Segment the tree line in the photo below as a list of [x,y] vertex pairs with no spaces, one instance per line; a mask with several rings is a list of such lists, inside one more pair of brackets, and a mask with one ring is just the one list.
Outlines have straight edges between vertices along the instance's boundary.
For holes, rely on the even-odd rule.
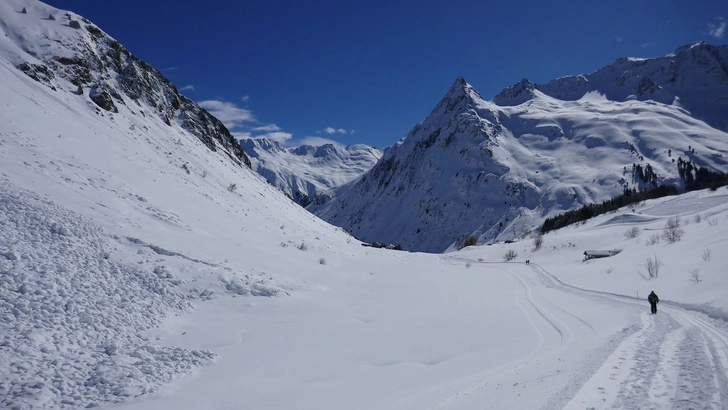
[[[709,188],[713,191],[722,186],[728,186],[728,174],[692,164],[689,160],[677,159],[678,172],[684,183],[685,190],[681,192],[676,186],[658,185],[652,188],[638,192],[635,188],[631,189],[625,188],[624,193],[599,204],[586,204],[580,208],[563,213],[545,220],[540,231],[544,233],[586,220],[599,215],[616,210],[622,207],[649,199],[653,199],[691,191]],[[637,176],[644,181],[655,184],[657,175],[653,171],[649,163],[644,172],[639,165],[633,167],[637,172]]]

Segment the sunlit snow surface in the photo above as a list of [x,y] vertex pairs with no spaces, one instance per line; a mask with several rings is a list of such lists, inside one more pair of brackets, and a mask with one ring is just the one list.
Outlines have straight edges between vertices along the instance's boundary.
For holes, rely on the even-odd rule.
[[[88,99],[62,90],[54,91],[23,75],[6,59],[0,59],[0,343],[0,408],[73,409],[96,405],[108,409],[386,409],[726,408],[728,404],[728,278],[726,271],[728,192],[725,188],[652,201],[546,235],[542,249],[535,250],[531,239],[437,255],[389,251],[364,247],[340,229],[324,223],[297,206],[261,178],[202,145],[196,137],[156,119],[132,114],[122,105],[118,114],[97,115]],[[2,20],[14,24],[49,13],[41,4],[13,0],[0,3]],[[684,234],[678,243],[654,242],[671,216],[679,216]],[[582,262],[582,252],[587,249],[622,250],[613,257]],[[657,257],[662,264],[657,279],[646,280],[645,259]],[[658,315],[650,315],[646,295],[654,289],[661,298]],[[513,262],[502,261],[508,249],[519,254]],[[23,4],[33,4],[27,16],[15,12]],[[624,235],[632,227],[640,228],[635,239]],[[42,20],[38,27],[51,27],[52,21]],[[701,282],[690,281],[695,269]]]

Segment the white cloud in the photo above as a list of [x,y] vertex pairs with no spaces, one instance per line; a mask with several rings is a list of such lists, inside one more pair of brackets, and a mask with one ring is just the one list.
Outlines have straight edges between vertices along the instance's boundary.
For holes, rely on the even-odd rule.
[[[244,139],[269,139],[277,142],[283,145],[290,143],[293,137],[292,133],[282,131],[278,125],[274,124],[268,124],[253,126],[257,121],[251,110],[241,108],[234,103],[217,100],[205,100],[197,103],[207,110],[225,124],[232,134],[237,140]],[[248,96],[244,96],[243,100],[247,101]]]
[[351,133],[349,134],[354,134],[354,130],[348,131],[346,129],[342,128],[338,128],[338,129],[331,127],[327,127],[321,130],[317,130],[316,132],[320,134],[321,133],[325,133],[330,135],[333,134],[337,133],[345,135]]
[[243,95],[245,96],[241,97],[241,101],[244,102],[248,102],[250,98],[250,96],[248,95]]
[[177,91],[193,91],[195,90],[195,86],[193,85],[187,85],[182,87]]
[[250,132],[244,131],[239,131],[235,132],[231,132],[231,135],[237,140],[253,138],[252,134]]
[[275,124],[267,124],[269,125],[265,125],[253,128],[252,131],[261,132],[272,132],[279,131],[282,129]]
[[[724,38],[726,26],[726,22],[724,21],[719,22],[721,23],[715,24],[708,24],[708,34],[718,39]],[[723,20],[719,16],[718,20]]]
[[315,136],[307,136],[298,141],[296,145],[302,145],[321,146],[326,144],[341,145],[341,144],[335,141],[326,138]]
[[255,119],[250,110],[239,108],[233,103],[216,100],[207,100],[199,102],[199,105],[207,110],[225,124],[230,129],[238,127],[247,122],[254,122]]
[[256,135],[256,136],[252,138],[264,138],[268,139],[273,140],[283,145],[287,142],[292,139],[293,135],[290,133],[279,131],[277,132],[272,132],[260,135]]
[[355,134],[355,130],[353,128],[350,132],[351,135]]

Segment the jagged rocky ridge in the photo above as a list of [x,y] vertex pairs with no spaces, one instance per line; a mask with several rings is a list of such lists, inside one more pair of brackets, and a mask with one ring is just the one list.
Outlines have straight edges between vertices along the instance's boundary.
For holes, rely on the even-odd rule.
[[589,92],[599,92],[612,101],[626,101],[630,100],[651,101],[669,105],[678,105],[690,112],[693,117],[704,121],[714,127],[728,132],[728,119],[725,115],[728,110],[728,47],[700,42],[680,47],[673,53],[659,58],[619,58],[613,63],[592,73],[559,78],[544,84],[535,84],[527,79],[505,89],[493,98],[493,102],[501,106],[512,106],[521,104],[533,98],[535,89],[552,98],[567,101],[576,101]]
[[319,146],[304,145],[294,148],[286,148],[277,142],[269,139],[261,138],[259,139],[241,139],[240,144],[250,157],[253,169],[275,186],[279,188],[301,206],[306,206],[313,202],[322,202],[328,199],[326,192],[341,185],[357,178],[370,169],[382,155],[382,150],[362,144],[346,146],[327,144]]
[[33,33],[9,32],[10,39],[23,53],[16,52],[16,67],[35,80],[54,90],[68,90],[92,101],[101,112],[118,113],[118,105],[127,105],[133,114],[157,116],[169,126],[175,124],[189,131],[213,151],[220,149],[227,154],[236,162],[250,167],[250,161],[235,139],[221,122],[197,104],[179,93],[175,86],[155,68],[141,60],[87,19],[70,12],[62,12],[39,3],[37,7],[28,7],[25,18],[52,20],[57,27],[45,31],[44,45],[24,41]]
[[[492,102],[484,100],[463,78],[459,78],[429,116],[383,155],[377,164],[358,180],[337,189],[328,203],[310,205],[308,209],[327,221],[347,229],[362,240],[401,244],[405,249],[441,253],[472,234],[480,244],[523,236],[535,230],[546,217],[593,202],[600,202],[622,193],[626,189],[643,189],[657,183],[681,185],[676,162],[678,157],[715,170],[728,171],[728,134],[724,131],[728,88],[728,48],[700,43],[679,48],[675,53],[656,59],[622,59],[592,74],[562,78],[540,86],[524,80],[498,94]],[[641,179],[639,170],[649,168],[655,177],[650,180]]]

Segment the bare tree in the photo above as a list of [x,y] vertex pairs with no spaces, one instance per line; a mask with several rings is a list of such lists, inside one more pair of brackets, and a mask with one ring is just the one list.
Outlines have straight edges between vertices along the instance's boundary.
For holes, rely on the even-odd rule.
[[628,239],[632,239],[638,237],[641,232],[640,228],[635,226],[627,230],[624,235]]
[[517,253],[513,250],[511,249],[507,251],[503,256],[504,261],[509,261],[513,260],[517,257]]
[[710,248],[706,248],[703,250],[702,257],[703,261],[710,261],[711,259],[711,254],[712,252]]
[[658,244],[660,241],[660,235],[657,233],[655,233],[651,235],[647,244],[651,246],[652,245]]
[[647,258],[645,265],[644,265],[647,271],[648,275],[650,279],[657,278],[659,275],[660,266],[664,266],[664,264],[658,260],[657,256],[655,254],[654,259]]
[[682,235],[684,234],[684,230],[681,227],[681,223],[679,217],[673,217],[668,220],[664,229],[663,230],[662,237],[669,243],[674,243],[681,240]]
[[540,233],[533,238],[533,243],[535,250],[539,250],[542,247],[543,243],[543,235]]
[[696,284],[697,284],[701,281],[700,277],[700,273],[699,269],[695,268],[690,271],[690,279]]

